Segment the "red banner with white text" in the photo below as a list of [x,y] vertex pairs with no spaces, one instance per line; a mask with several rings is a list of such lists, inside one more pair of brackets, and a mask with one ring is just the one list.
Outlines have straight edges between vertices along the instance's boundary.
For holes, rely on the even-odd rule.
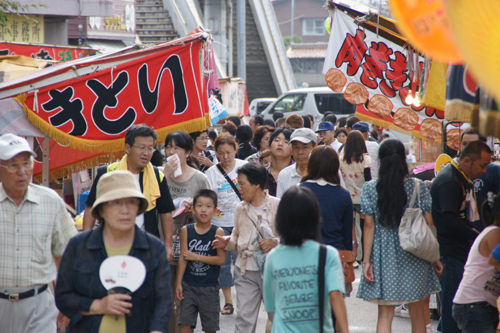
[[203,85],[202,70],[200,64],[202,60],[202,40],[196,40],[189,43],[179,43],[168,48],[159,48],[157,52],[150,52],[140,57],[126,56],[128,60],[123,62],[122,56],[112,57],[105,60],[116,64],[101,70],[95,65],[95,72],[53,84],[17,97],[24,104],[28,119],[43,132],[52,138],[75,149],[94,152],[109,152],[123,150],[125,133],[134,124],[144,123],[154,128],[158,134],[158,141],[161,142],[169,132],[178,130],[193,131],[205,129],[208,104],[207,92]]

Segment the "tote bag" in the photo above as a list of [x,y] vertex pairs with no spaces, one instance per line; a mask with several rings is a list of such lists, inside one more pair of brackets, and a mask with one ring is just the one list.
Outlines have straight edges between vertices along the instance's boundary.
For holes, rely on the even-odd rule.
[[[439,260],[439,245],[435,236],[434,236],[423,215],[420,206],[420,193],[419,182],[415,181],[415,186],[409,206],[406,210],[400,222],[399,229],[399,238],[401,247],[406,251],[410,252],[416,256],[432,263]],[[418,204],[416,208],[413,208],[416,196],[418,199]]]

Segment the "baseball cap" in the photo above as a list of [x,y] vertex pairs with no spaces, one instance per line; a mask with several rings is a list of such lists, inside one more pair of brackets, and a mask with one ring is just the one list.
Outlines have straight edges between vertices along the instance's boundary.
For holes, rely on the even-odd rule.
[[353,131],[354,130],[357,130],[363,133],[367,132],[369,131],[369,127],[368,123],[361,121],[356,123],[352,126]]
[[325,122],[321,122],[318,127],[316,133],[317,133],[321,131],[332,130],[334,130],[333,124],[332,123],[328,121],[323,121]]
[[32,150],[25,138],[12,134],[8,133],[0,136],[0,160],[5,160],[3,161],[9,160],[21,153],[26,152],[30,153],[33,156],[37,156]]
[[308,145],[309,142],[313,142],[316,143],[317,139],[316,135],[311,129],[307,128],[300,128],[295,130],[294,130],[292,134],[290,139],[290,143],[294,141],[298,141]]

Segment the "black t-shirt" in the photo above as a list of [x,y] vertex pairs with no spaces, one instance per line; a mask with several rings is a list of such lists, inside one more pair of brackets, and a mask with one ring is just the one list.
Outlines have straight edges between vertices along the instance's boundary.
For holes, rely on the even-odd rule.
[[468,205],[466,197],[472,186],[462,174],[454,167],[450,163],[442,169],[434,180],[431,187],[432,205],[432,217],[437,230],[441,256],[450,256],[465,262],[471,245],[471,240],[475,239],[477,233],[472,228],[468,218]]
[[[160,198],[156,199],[156,207],[144,213],[144,226],[146,231],[158,237],[160,236],[158,222],[158,213],[161,214],[172,212],[175,208],[169,191],[167,182],[164,176],[157,168],[153,166],[160,189]],[[96,200],[96,190],[97,184],[101,176],[106,173],[118,170],[117,166],[119,162],[116,162],[109,165],[100,167],[98,168],[98,172],[94,181],[86,202],[86,205],[91,207]],[[143,189],[143,172],[141,172],[139,178],[141,188],[141,192]]]

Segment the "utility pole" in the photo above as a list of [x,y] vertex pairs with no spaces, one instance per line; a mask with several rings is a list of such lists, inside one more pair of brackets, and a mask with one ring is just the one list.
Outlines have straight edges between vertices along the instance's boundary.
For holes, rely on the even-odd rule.
[[295,0],[291,0],[291,37],[293,42],[294,30],[294,12],[295,4]]
[[246,82],[246,42],[245,19],[245,4],[246,0],[237,0],[237,57],[238,55],[237,64],[237,75]]

